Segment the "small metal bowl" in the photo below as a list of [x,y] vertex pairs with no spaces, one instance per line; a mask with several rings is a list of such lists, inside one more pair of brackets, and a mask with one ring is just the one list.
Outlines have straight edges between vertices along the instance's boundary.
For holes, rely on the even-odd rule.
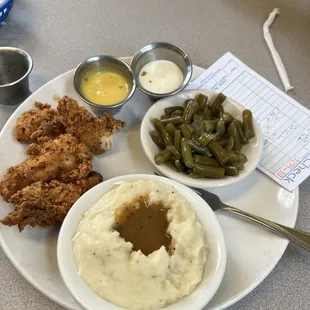
[[[189,82],[191,78],[193,69],[191,60],[189,56],[186,51],[179,47],[173,44],[162,42],[155,42],[147,45],[140,49],[133,57],[131,63],[131,67],[136,77],[137,81],[137,85],[138,89],[148,95],[152,100],[157,100],[164,97],[171,96],[176,94],[185,88]],[[183,81],[179,88],[173,91],[168,93],[160,94],[154,93],[147,90],[141,85],[139,78],[139,74],[144,65],[155,60],[167,60],[172,62],[179,66],[183,74]]]
[[[94,56],[82,62],[77,68],[74,73],[73,81],[73,85],[76,92],[80,98],[92,108],[94,112],[98,114],[102,114],[106,112],[113,114],[119,112],[122,107],[133,95],[135,91],[136,87],[136,79],[134,74],[132,70],[129,65],[125,62],[115,57],[111,56],[103,55]],[[122,72],[128,79],[131,83],[131,88],[129,93],[127,97],[122,101],[112,105],[100,105],[92,102],[87,99],[82,95],[80,87],[82,78],[84,77],[86,73],[97,67],[111,68],[116,69]]]
[[14,105],[22,103],[30,94],[29,83],[29,74],[31,73],[33,66],[33,61],[29,54],[23,50],[13,47],[0,47],[0,104],[7,105]]

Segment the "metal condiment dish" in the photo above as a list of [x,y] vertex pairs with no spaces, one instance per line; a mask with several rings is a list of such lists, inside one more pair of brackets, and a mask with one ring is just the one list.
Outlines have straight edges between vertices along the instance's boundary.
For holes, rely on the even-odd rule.
[[33,63],[32,59],[28,53],[21,49],[13,47],[0,47],[0,104],[7,105],[14,105],[19,104],[25,100],[30,94],[29,85],[29,75],[33,67]]
[[[156,42],[147,45],[140,49],[133,57],[131,63],[131,67],[136,77],[137,81],[137,85],[138,89],[148,95],[152,100],[157,100],[161,98],[177,94],[179,92],[185,88],[189,82],[191,78],[193,70],[191,60],[187,52],[178,46],[170,43],[160,42]],[[162,94],[157,94],[149,91],[144,88],[141,84],[139,80],[139,74],[144,65],[155,60],[167,60],[172,62],[179,66],[183,74],[183,82],[178,88],[171,92]]]
[[[111,56],[103,55],[93,56],[94,57],[89,58],[81,63],[74,72],[73,83],[74,88],[79,97],[93,109],[95,113],[100,114],[107,112],[113,114],[119,112],[122,107],[133,95],[135,91],[136,87],[136,79],[134,74],[132,70],[128,64],[122,60],[118,58]],[[111,68],[111,67],[120,71],[124,74],[131,83],[130,87],[131,87],[127,97],[123,101],[116,103],[112,105],[100,105],[92,102],[83,96],[80,86],[81,86],[81,81],[86,73],[97,67],[102,67]]]

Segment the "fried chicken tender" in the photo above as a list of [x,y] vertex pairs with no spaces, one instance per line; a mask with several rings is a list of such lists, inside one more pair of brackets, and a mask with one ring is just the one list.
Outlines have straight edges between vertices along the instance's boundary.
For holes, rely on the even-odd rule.
[[51,139],[52,139],[65,132],[65,128],[61,123],[58,118],[58,113],[56,109],[52,109],[49,104],[44,104],[39,102],[35,102],[34,105],[37,109],[30,110],[25,112],[19,117],[16,125],[14,129],[14,134],[16,138],[19,142],[29,143],[38,141],[42,143]]
[[32,156],[20,164],[9,168],[0,184],[0,193],[6,201],[9,201],[12,196],[19,190],[35,182],[42,181],[49,181],[55,179],[66,182],[70,182],[78,179],[87,177],[92,168],[92,155],[86,145],[78,141],[78,139],[69,134],[64,134],[57,137],[56,139],[48,141],[41,145],[35,144],[30,145],[26,151]]
[[92,171],[87,178],[78,180],[76,182],[64,183],[58,180],[54,180],[49,182],[38,182],[24,188],[12,196],[11,201],[15,206],[15,210],[10,213],[4,219],[0,220],[2,224],[10,226],[18,225],[19,230],[21,231],[28,225],[33,227],[37,226],[46,227],[55,226],[61,223],[64,219],[71,206],[76,202],[78,198],[88,190],[102,181],[102,177],[99,173]]
[[124,127],[127,123],[115,119],[112,115],[107,113],[103,116],[94,116],[84,108],[79,106],[77,102],[72,98],[65,96],[58,100],[58,105],[57,109],[59,113],[59,118],[61,122],[66,129],[66,132],[72,134],[87,145],[94,154],[100,154],[110,149],[112,145],[112,134],[116,131]]
[[52,109],[50,105],[37,102],[35,102],[35,109],[25,112],[20,116],[14,130],[14,135],[19,142],[29,143],[34,142],[39,143],[43,143],[53,139],[62,134],[67,133],[71,134],[87,145],[94,154],[100,154],[110,149],[112,145],[112,136],[114,132],[126,126],[125,122],[115,119],[112,115],[107,113],[103,116],[94,116],[84,108],[79,106],[77,102],[72,98],[65,96],[58,100],[58,109]]

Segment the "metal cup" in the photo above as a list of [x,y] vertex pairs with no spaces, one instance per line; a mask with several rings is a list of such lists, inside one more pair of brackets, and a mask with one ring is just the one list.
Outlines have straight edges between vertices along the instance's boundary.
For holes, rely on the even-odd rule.
[[30,94],[29,85],[29,75],[33,67],[33,63],[32,59],[29,54],[22,50],[18,48],[10,47],[0,47],[0,104],[7,105],[14,105],[22,103]]
[[[135,74],[137,81],[137,85],[138,89],[148,95],[151,99],[155,101],[165,97],[174,95],[181,91],[186,87],[190,80],[193,72],[192,63],[190,58],[186,51],[185,51],[180,47],[176,45],[170,43],[160,42],[156,42],[147,45],[142,48],[136,52],[132,59],[131,63],[131,67]],[[145,89],[141,84],[139,78],[139,74],[144,65],[155,60],[167,60],[172,62],[179,66],[179,67],[183,73],[183,81],[181,85],[176,89],[170,93],[160,94],[153,93]]]
[[[94,56],[84,61],[79,65],[75,71],[73,79],[73,85],[76,92],[79,97],[86,103],[91,107],[94,112],[100,115],[104,114],[106,112],[111,114],[115,114],[119,112],[125,103],[129,101],[134,94],[136,87],[136,79],[134,74],[130,67],[127,63],[122,60],[112,56],[104,55],[100,55],[98,56]],[[121,72],[125,76],[127,77],[130,82],[130,90],[128,96],[122,101],[112,105],[100,105],[92,102],[85,98],[81,91],[81,82],[87,72],[91,71],[92,69],[100,67],[107,69],[115,69]]]

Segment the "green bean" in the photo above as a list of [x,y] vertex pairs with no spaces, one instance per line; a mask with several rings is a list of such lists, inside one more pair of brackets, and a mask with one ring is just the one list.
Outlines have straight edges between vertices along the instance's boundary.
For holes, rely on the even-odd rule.
[[235,121],[237,121],[242,129],[243,130],[244,130],[244,126],[242,122],[243,121],[237,120],[239,119],[234,118]]
[[177,173],[178,171],[178,170],[174,163],[169,161],[165,163],[166,166],[172,170],[176,171]]
[[218,120],[205,120],[204,122],[204,126],[205,130],[207,133],[211,133],[215,131],[216,129],[216,127]]
[[197,139],[200,144],[205,147],[205,146],[209,145],[208,144],[211,140],[215,140],[217,135],[216,134],[212,134],[206,133],[205,132]]
[[230,157],[228,155],[226,150],[216,141],[212,140],[208,145],[209,148],[211,152],[220,165],[225,165],[230,159]]
[[184,111],[182,110],[177,110],[171,113],[171,117],[178,116],[182,116],[183,118],[183,115]]
[[154,130],[150,132],[151,139],[152,139],[155,144],[161,149],[164,149],[165,147],[164,141],[163,140],[161,136],[157,130]]
[[217,122],[216,127],[217,139],[219,140],[223,138],[225,134],[226,131],[225,124],[224,120],[221,120],[221,119]]
[[204,129],[204,125],[203,118],[202,118],[196,114],[195,116],[194,114],[194,120],[192,124],[193,127],[196,133],[200,135],[199,136],[203,133]]
[[184,118],[185,123],[189,123],[188,124],[192,122],[194,116],[197,112],[199,110],[199,106],[198,102],[194,101],[191,101],[191,102],[187,104],[184,110],[183,118]]
[[186,124],[182,124],[180,127],[182,134],[184,138],[188,139],[190,138],[193,131],[191,127],[189,126],[191,125]]
[[226,149],[226,145],[228,141],[226,138],[221,138],[223,139],[217,140],[217,141],[222,147]]
[[233,150],[234,146],[234,141],[233,137],[230,136],[228,139],[226,144],[225,147],[226,150]]
[[184,107],[180,106],[172,106],[174,107],[169,107],[164,109],[166,115],[171,116],[172,113],[176,111],[180,110],[184,111]]
[[185,101],[185,103],[184,107],[186,108],[187,105],[192,102],[196,100],[193,99],[189,99]]
[[253,121],[252,112],[249,110],[247,109],[243,111],[242,116],[243,116],[244,132],[247,139],[250,139],[254,137],[255,135],[254,129],[253,126]]
[[191,148],[187,143],[183,137],[181,140],[181,151],[184,162],[186,167],[191,168],[193,168],[194,164],[193,157],[192,158]]
[[195,164],[200,164],[210,166],[219,166],[218,162],[213,158],[207,157],[209,156],[205,156],[197,155],[198,154],[194,155],[194,160]]
[[224,94],[220,93],[219,93],[215,99],[211,107],[211,110],[212,116],[217,117],[218,117],[221,111],[223,111],[222,106],[223,102],[225,101],[226,97]]
[[198,141],[199,137],[200,137],[198,133],[194,132],[193,133],[191,137],[193,139],[199,143]]
[[237,153],[231,150],[229,150],[227,151],[229,158],[229,162],[233,164],[239,162],[239,157]]
[[204,112],[203,111],[199,111],[195,114],[198,116],[203,120],[204,120]]
[[196,164],[193,169],[193,173],[200,175],[204,177],[211,178],[223,178],[225,174],[225,169],[221,167],[217,167],[202,165]]
[[212,116],[210,108],[207,106],[206,106],[204,110],[204,119],[207,120],[211,120],[212,118]]
[[235,121],[233,121],[229,126],[227,131],[228,135],[234,139],[234,150],[240,150],[241,146],[239,132]]
[[230,113],[226,112],[223,113],[222,112],[220,118],[224,120],[225,123],[229,125],[234,119],[232,115]]
[[169,124],[167,123],[172,123],[174,125],[179,125],[184,123],[183,117],[181,116],[173,116],[175,117],[171,117],[166,119],[162,119],[161,122],[165,125]]
[[190,178],[195,179],[199,179],[203,178],[203,176],[192,172],[190,172],[189,175]]
[[172,144],[172,139],[168,132],[166,131],[164,126],[161,121],[155,118],[151,120],[153,124],[157,130],[161,135],[165,145],[167,146],[171,144]]
[[170,151],[167,148],[165,149],[161,152],[159,152],[159,153],[155,155],[154,159],[156,164],[159,165],[160,165],[170,160],[172,156]]
[[172,123],[168,123],[165,127],[166,131],[169,133],[172,138],[173,140],[175,136],[175,131],[176,133],[177,129]]
[[174,141],[174,146],[180,153],[181,149],[180,147],[181,137],[181,132],[179,129],[175,132]]
[[248,160],[246,155],[238,152],[231,151],[227,151],[230,158],[230,163],[234,163],[232,164],[238,163],[238,162],[243,164],[247,162]]
[[248,160],[246,155],[241,153],[237,153],[239,160],[239,162],[244,163],[246,163]]
[[235,163],[234,165],[238,170],[239,171],[243,170],[244,168],[244,164],[240,162]]
[[172,145],[168,145],[167,147],[167,151],[168,149],[172,155],[177,159],[181,159],[181,155],[177,149]]
[[185,168],[181,161],[179,160],[175,160],[174,164],[175,164],[176,167],[179,172],[183,172],[185,169]]
[[162,115],[160,119],[163,120],[170,118],[170,116],[166,115]]
[[190,140],[187,140],[187,144],[194,150],[200,154],[211,157],[212,155],[208,149],[207,147],[204,147],[199,144],[199,143],[192,139],[188,139]]
[[205,108],[207,104],[208,98],[208,97],[202,94],[200,94],[196,97],[195,101],[196,99],[196,103],[197,101],[199,105],[199,110],[202,110],[202,112]]
[[188,127],[192,135],[193,134],[195,133],[195,131],[193,127],[193,123],[189,124],[186,124],[190,127]]
[[248,142],[248,141],[245,135],[242,126],[243,128],[243,125],[241,121],[237,120],[235,120],[239,135],[240,139],[240,143],[243,144],[247,144]]
[[222,167],[225,169],[225,175],[231,176],[235,176],[239,174],[239,172],[236,166],[232,165],[227,165]]

